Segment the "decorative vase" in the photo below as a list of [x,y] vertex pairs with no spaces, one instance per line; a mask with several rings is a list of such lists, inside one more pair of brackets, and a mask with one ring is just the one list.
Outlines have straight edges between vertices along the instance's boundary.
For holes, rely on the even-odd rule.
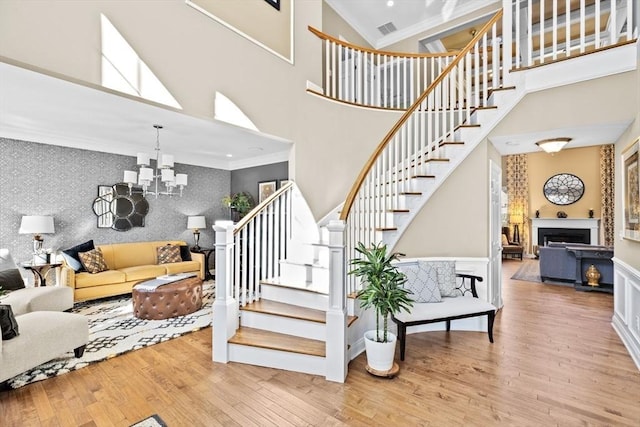
[[391,370],[393,366],[396,342],[396,336],[388,331],[387,336],[388,342],[376,342],[376,330],[365,331],[364,336],[365,346],[368,366],[374,370],[384,372]]
[[589,286],[593,286],[594,287],[599,286],[599,281],[601,277],[601,274],[593,264],[591,264],[587,270],[585,274],[586,279],[587,277],[587,282]]

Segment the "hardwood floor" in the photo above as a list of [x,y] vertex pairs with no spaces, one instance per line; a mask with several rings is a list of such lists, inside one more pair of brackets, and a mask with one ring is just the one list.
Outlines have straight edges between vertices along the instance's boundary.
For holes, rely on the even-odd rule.
[[520,265],[519,261],[506,260],[503,265],[505,307],[497,316],[494,331],[495,343],[490,345],[484,332],[431,332],[408,336],[406,358],[397,377],[391,380],[377,378],[365,373],[365,354],[352,361],[346,384],[329,383],[320,377],[231,363],[226,365],[211,363],[211,329],[205,330],[105,361],[71,373],[0,394],[0,426],[126,426],[157,412],[170,426],[263,425],[291,426],[312,425],[396,426],[417,425],[516,425],[520,426],[581,425],[640,426],[640,374],[611,325],[612,295],[576,292],[572,288],[508,280]]

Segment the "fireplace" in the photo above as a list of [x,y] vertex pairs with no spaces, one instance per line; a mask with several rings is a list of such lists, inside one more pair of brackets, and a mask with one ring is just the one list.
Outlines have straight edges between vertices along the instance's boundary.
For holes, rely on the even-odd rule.
[[563,228],[538,228],[538,242],[539,246],[547,246],[548,242],[555,242],[578,243],[591,244],[590,235],[591,233],[589,229]]
[[531,232],[531,244],[534,246],[542,246],[551,241],[560,241],[570,243],[586,243],[594,245],[599,245],[599,226],[600,220],[596,218],[532,218],[531,223],[532,227]]

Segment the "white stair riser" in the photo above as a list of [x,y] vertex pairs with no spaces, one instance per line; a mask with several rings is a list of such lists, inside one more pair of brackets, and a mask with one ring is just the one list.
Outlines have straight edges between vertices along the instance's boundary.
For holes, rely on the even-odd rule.
[[494,120],[497,115],[497,109],[480,109],[482,110],[477,110],[471,115],[470,120],[470,124],[484,124],[490,121]]
[[328,286],[329,271],[327,268],[311,265],[302,265],[285,262],[281,262],[280,280],[285,283],[289,282],[296,283],[304,283],[309,282],[327,284]]
[[241,326],[271,331],[284,334],[324,341],[326,340],[326,324],[274,315],[264,313],[241,310]]
[[325,266],[325,267],[329,265],[329,248],[325,245],[313,245],[314,253],[313,259],[313,263],[318,265]]
[[325,295],[312,292],[279,286],[276,286],[261,284],[261,294],[262,298],[279,302],[326,311],[328,307],[328,295]]
[[249,346],[234,344],[229,344],[229,361],[254,365],[304,373],[325,376],[326,372],[326,358],[301,354]]
[[[474,141],[478,140],[478,137],[481,132],[481,127],[460,127],[455,131],[454,136],[455,140],[463,141],[467,142],[470,141]],[[472,145],[475,146],[476,144]]]
[[292,250],[289,250],[287,256],[287,260],[293,263],[298,263],[300,264],[305,263],[309,263],[312,258],[314,257],[315,251],[313,246],[308,244],[301,244],[295,246],[295,248],[292,247]]

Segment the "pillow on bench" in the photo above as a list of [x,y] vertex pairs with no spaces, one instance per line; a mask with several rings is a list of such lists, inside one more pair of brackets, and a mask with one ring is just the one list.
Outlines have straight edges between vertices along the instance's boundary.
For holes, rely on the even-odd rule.
[[408,297],[418,303],[424,303],[441,302],[441,296],[438,284],[437,276],[437,272],[435,268],[427,263],[418,262],[417,264],[399,265],[398,270],[405,274],[407,280],[403,286],[413,294]]

